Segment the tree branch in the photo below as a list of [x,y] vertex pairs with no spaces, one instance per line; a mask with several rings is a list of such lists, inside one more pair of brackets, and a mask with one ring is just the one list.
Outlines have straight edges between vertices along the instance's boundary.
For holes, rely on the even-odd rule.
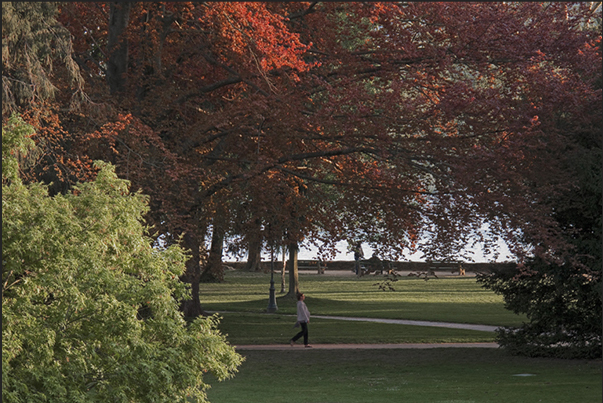
[[295,14],[292,14],[287,17],[290,20],[301,18],[309,14],[316,12],[314,9],[318,2],[312,2],[307,9]]
[[232,76],[228,78],[214,83],[201,88],[191,93],[182,96],[176,100],[176,103],[181,104],[193,97],[198,96],[202,94],[208,93],[223,87],[234,84],[242,82],[244,80],[239,76]]
[[[364,185],[338,181],[334,181],[323,179],[318,178],[311,176],[302,174],[286,168],[281,167],[277,167],[276,169],[293,176],[306,180],[310,181],[329,185],[342,186],[352,187],[357,186],[363,189],[370,190],[379,190],[390,189],[389,187],[377,186],[368,186]],[[436,195],[436,193],[424,191],[410,190],[406,190],[396,189],[397,192],[402,192],[412,194]]]
[[202,55],[208,62],[224,69],[232,75],[240,78],[242,82],[243,82],[255,89],[263,95],[268,96],[269,94],[255,84],[245,79],[243,79],[239,73],[230,67],[220,62],[212,57],[206,53],[202,53]]

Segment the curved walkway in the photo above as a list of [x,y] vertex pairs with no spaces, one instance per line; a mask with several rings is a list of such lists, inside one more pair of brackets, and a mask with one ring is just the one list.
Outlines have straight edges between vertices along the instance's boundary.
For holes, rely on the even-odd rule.
[[443,322],[421,321],[410,320],[390,319],[369,318],[349,317],[314,315],[312,315],[312,318],[327,319],[354,321],[360,321],[384,323],[395,324],[421,326],[439,327],[472,330],[489,332],[493,332],[499,327],[495,326],[468,324]]
[[[425,321],[393,319],[377,318],[352,317],[333,316],[323,315],[311,315],[312,318],[337,320],[352,321],[359,321],[383,323],[417,326],[440,327],[448,328],[472,330],[488,332],[495,332],[499,327],[495,326],[471,324],[443,322]],[[221,311],[207,311],[210,313],[233,313],[235,312]],[[286,315],[294,317],[296,315]]]

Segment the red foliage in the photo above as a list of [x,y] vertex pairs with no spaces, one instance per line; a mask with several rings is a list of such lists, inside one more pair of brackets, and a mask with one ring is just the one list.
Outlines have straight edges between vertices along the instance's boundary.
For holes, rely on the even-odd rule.
[[[600,33],[585,26],[590,10],[585,2],[568,9],[570,3],[298,3],[190,3],[186,2],[132,3],[127,28],[127,72],[119,92],[111,94],[105,80],[110,16],[112,9],[103,3],[78,3],[63,4],[61,20],[73,34],[75,54],[86,76],[91,103],[85,116],[62,113],[62,124],[77,145],[78,154],[114,162],[120,175],[131,180],[133,187],[151,195],[151,219],[156,230],[176,236],[186,232],[194,235],[189,247],[198,249],[213,222],[221,222],[233,235],[264,231],[261,236],[279,238],[286,232],[289,242],[309,238],[331,242],[364,234],[380,252],[398,254],[427,236],[431,243],[421,246],[428,258],[455,258],[487,221],[494,236],[504,237],[519,255],[525,245],[542,245],[542,253],[565,249],[551,215],[551,196],[572,186],[572,175],[561,160],[575,133],[596,130],[602,120],[593,105],[600,105],[601,93],[594,84],[601,77]],[[198,275],[198,264],[192,264],[189,275]]]

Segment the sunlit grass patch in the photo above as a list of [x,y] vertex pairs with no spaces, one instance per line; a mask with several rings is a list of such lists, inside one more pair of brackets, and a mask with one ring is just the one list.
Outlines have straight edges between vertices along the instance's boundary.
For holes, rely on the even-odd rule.
[[[310,338],[311,343],[321,344],[326,343],[360,344],[415,343],[455,343],[494,342],[494,333],[459,329],[453,329],[368,322],[351,322],[338,320],[313,318],[309,326]],[[239,313],[222,314],[223,318],[220,325],[221,331],[226,334],[230,343],[235,345],[256,344],[287,344],[289,340],[300,329],[294,329],[295,316],[291,315]]]
[[[324,276],[313,274],[302,274],[300,278],[300,288],[307,296],[306,302],[311,313],[315,315],[325,315],[437,321],[505,326],[518,325],[525,319],[505,309],[502,297],[480,287],[472,277],[462,278],[457,277],[426,280],[404,277],[395,283],[396,292],[381,292],[375,284],[379,280],[375,277],[367,278]],[[226,274],[226,282],[219,284],[201,284],[201,301],[204,308],[211,311],[264,312],[268,304],[270,274],[231,271]],[[283,300],[280,292],[280,278],[276,278],[278,313],[295,314],[295,300]]]

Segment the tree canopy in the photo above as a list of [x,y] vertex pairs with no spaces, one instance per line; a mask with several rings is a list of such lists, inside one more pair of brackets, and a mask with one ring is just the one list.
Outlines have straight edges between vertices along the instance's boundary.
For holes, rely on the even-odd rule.
[[[467,259],[462,250],[477,241],[487,250],[502,238],[522,264],[535,257],[551,264],[580,266],[570,227],[559,213],[566,196],[581,186],[575,179],[581,168],[573,162],[582,152],[578,138],[597,138],[601,125],[601,59],[600,8],[589,3],[533,2],[448,3],[420,2],[206,2],[137,2],[115,3],[72,2],[60,4],[56,20],[71,33],[71,59],[60,59],[61,52],[51,53],[63,73],[51,76],[58,91],[42,105],[32,104],[23,110],[25,118],[39,129],[35,141],[47,151],[34,158],[24,176],[54,183],[53,192],[66,192],[74,182],[94,177],[93,159],[114,163],[117,174],[150,196],[148,219],[153,232],[169,243],[180,239],[191,253],[183,280],[192,283],[192,299],[183,308],[190,317],[202,313],[198,285],[203,273],[219,279],[219,260],[225,236],[239,241],[242,248],[264,242],[293,246],[303,239],[323,245],[326,257],[338,240],[362,237],[383,257],[398,258],[408,249],[422,251],[426,259]],[[77,87],[68,78],[72,59],[78,64],[86,95],[72,100]],[[10,77],[26,77],[27,66],[13,62]],[[21,31],[3,32],[16,45]]]

